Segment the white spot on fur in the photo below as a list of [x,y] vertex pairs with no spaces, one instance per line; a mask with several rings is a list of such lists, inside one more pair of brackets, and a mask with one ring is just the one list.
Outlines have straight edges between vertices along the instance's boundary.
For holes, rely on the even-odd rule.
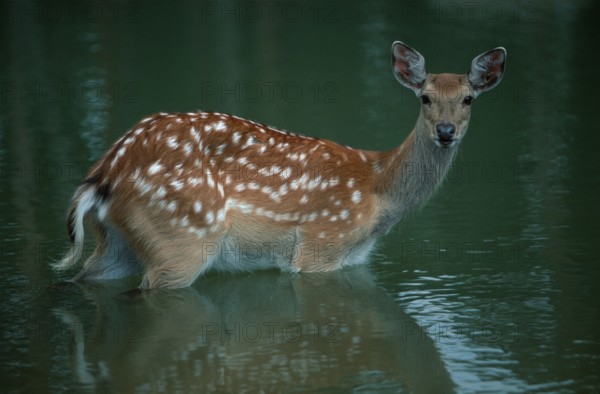
[[157,200],[159,200],[166,196],[167,192],[164,186],[160,186],[158,190],[153,194],[152,199]]
[[354,203],[358,203],[362,200],[362,196],[361,191],[357,190],[355,190],[352,195],[351,199]]
[[184,185],[182,181],[178,180],[174,180],[176,181],[173,181],[169,184],[176,190],[180,190],[183,186]]
[[287,184],[282,184],[279,189],[278,192],[278,194],[282,196],[287,194],[288,192],[288,188]]
[[176,149],[179,147],[179,143],[177,142],[177,138],[173,136],[167,139],[167,144],[170,148],[175,149]]
[[308,190],[312,190],[318,187],[318,186],[321,181],[321,176],[319,175],[311,181],[309,182],[307,186]]
[[190,155],[192,151],[192,144],[188,142],[184,145],[184,152],[186,155]]
[[226,148],[227,146],[227,144],[222,144],[218,146],[215,151],[215,155],[221,155]]
[[162,170],[163,166],[160,163],[158,159],[156,162],[152,164],[148,170],[148,174],[151,175],[153,175],[157,173]]
[[190,132],[192,136],[196,142],[197,143],[201,142],[200,141],[200,134],[192,125],[192,129],[191,127]]
[[213,127],[215,131],[225,131],[227,128],[226,123],[222,121],[218,121]]
[[221,209],[217,211],[216,219],[217,223],[220,223],[224,221],[225,219],[225,209]]
[[253,136],[249,136],[245,143],[242,147],[242,149],[246,148],[254,144],[256,141]]
[[225,205],[225,210],[231,209],[235,209],[247,214],[252,212],[254,208],[255,207],[251,204],[234,200],[232,199],[228,199]]
[[188,184],[191,186],[196,186],[203,183],[203,182],[202,178],[194,177],[192,177],[188,179]]
[[298,190],[300,188],[305,189],[309,179],[309,177],[307,173],[306,173],[301,176],[301,177],[294,180],[290,183],[290,189],[294,190]]
[[140,195],[144,195],[152,190],[152,185],[148,183],[143,179],[137,179],[135,183],[137,188],[140,190]]
[[212,173],[208,169],[206,170],[207,184],[210,186],[208,187],[214,188],[215,186],[215,182],[213,178],[212,177]]
[[109,204],[107,203],[101,203],[97,206],[98,212],[98,217],[101,221],[105,220],[109,206]]
[[213,212],[211,211],[209,211],[205,216],[205,220],[206,220],[208,224],[212,224],[214,221],[215,217]]

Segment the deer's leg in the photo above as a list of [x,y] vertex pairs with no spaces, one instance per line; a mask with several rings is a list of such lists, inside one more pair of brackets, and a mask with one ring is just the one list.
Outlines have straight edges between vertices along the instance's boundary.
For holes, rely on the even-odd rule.
[[96,248],[94,252],[86,261],[82,269],[72,280],[75,281],[89,281],[118,279],[141,273],[141,267],[135,255],[117,229],[109,225],[105,225],[99,222],[95,218],[91,220],[95,235],[96,241]]
[[172,240],[160,240],[154,248],[155,253],[145,260],[147,268],[139,288],[143,289],[164,288],[182,288],[190,286],[202,273],[208,270],[217,258],[221,247],[220,240],[216,237],[207,236],[203,239],[199,239],[194,235],[185,235]]
[[298,271],[307,272],[318,272],[329,271],[335,269],[335,261],[337,254],[337,245],[332,243],[328,243],[321,239],[311,238],[305,238],[297,245],[293,259],[293,265]]
[[334,242],[312,237],[305,240],[299,247],[297,252],[294,257],[294,266],[304,272],[315,272],[330,271],[349,266],[362,264],[368,261],[369,255],[375,244],[375,239],[370,239],[357,244],[353,243]]

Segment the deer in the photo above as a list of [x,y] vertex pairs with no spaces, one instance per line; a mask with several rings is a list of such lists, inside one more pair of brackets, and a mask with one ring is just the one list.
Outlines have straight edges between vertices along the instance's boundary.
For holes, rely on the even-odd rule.
[[466,74],[431,74],[426,71],[424,56],[403,42],[395,41],[391,49],[392,71],[399,83],[414,92],[422,104],[414,129],[398,147],[383,152],[357,149],[326,140],[283,131],[271,126],[231,115],[214,112],[160,113],[144,118],[123,135],[91,168],[73,196],[67,221],[70,249],[53,267],[59,271],[69,269],[82,259],[84,244],[84,221],[95,231],[96,248],[70,282],[102,281],[141,275],[140,290],[186,288],[209,271],[233,272],[272,269],[294,272],[330,271],[367,262],[377,240],[388,233],[410,211],[423,205],[444,180],[468,127],[473,103],[480,94],[497,86],[505,73],[506,51],[502,46],[483,53],[473,59]]

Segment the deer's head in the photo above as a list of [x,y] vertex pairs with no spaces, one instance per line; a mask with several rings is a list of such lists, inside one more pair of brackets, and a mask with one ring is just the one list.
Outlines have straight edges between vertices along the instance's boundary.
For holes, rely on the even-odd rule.
[[395,41],[392,47],[392,61],[393,73],[400,83],[413,91],[422,102],[421,111],[417,125],[417,132],[421,133],[420,137],[425,137],[441,148],[449,148],[457,146],[466,133],[471,113],[471,106],[476,98],[482,93],[495,87],[501,80],[504,72],[506,55],[505,49],[501,47],[490,50],[474,58],[467,74],[430,74],[426,71],[424,58],[420,53],[401,42]]

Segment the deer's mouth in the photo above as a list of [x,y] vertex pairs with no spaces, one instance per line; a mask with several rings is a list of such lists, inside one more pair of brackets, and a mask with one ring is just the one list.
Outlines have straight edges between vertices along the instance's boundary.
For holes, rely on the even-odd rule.
[[437,146],[440,147],[444,148],[448,148],[454,145],[457,141],[455,138],[447,139],[436,138],[434,141]]

